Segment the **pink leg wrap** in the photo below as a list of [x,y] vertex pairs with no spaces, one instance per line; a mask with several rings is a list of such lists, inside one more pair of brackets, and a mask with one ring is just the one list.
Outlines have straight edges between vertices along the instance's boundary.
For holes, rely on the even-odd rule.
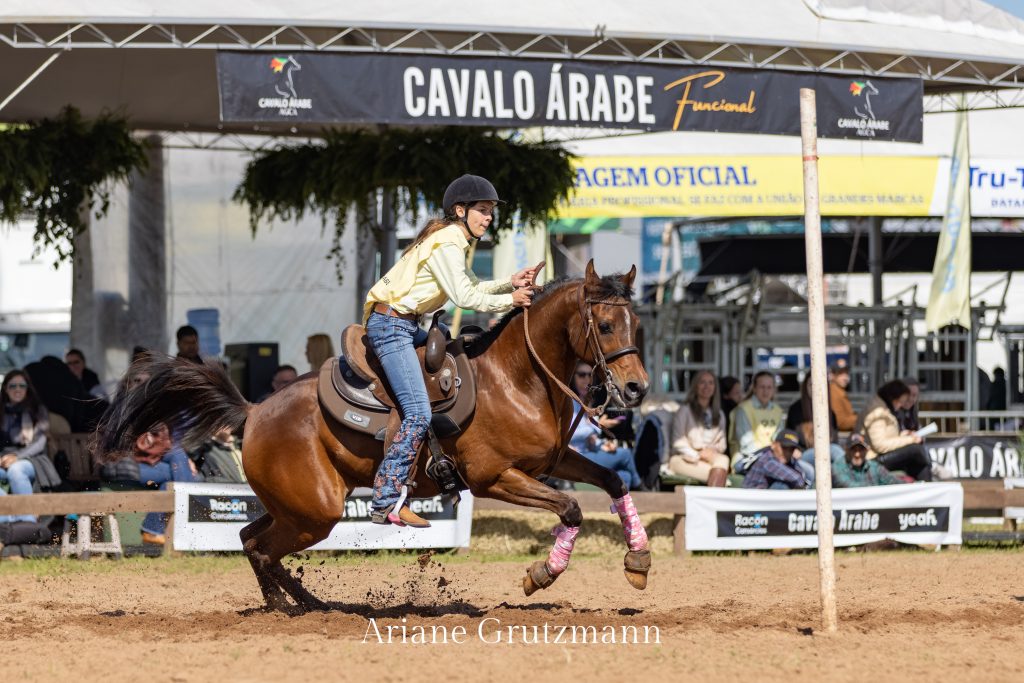
[[580,527],[569,527],[558,525],[552,529],[552,535],[557,538],[551,550],[546,564],[550,574],[556,576],[564,572],[568,565],[571,554],[574,548],[575,539],[579,531]]
[[642,524],[631,496],[627,492],[625,496],[613,500],[612,512],[617,512],[623,527],[626,542],[631,551],[647,550],[648,546],[648,537],[645,529]]

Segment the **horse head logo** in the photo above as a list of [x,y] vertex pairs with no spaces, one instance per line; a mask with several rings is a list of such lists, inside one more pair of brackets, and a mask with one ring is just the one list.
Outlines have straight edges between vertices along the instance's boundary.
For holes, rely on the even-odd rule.
[[852,81],[850,85],[850,91],[852,95],[857,96],[864,95],[864,112],[857,106],[853,107],[855,112],[860,118],[873,120],[876,118],[871,105],[871,96],[879,93],[878,89],[869,80],[863,81]]
[[283,57],[277,56],[270,59],[270,68],[277,77],[274,86],[276,93],[283,97],[292,98],[297,98],[292,74],[296,71],[301,70],[301,66],[292,55]]

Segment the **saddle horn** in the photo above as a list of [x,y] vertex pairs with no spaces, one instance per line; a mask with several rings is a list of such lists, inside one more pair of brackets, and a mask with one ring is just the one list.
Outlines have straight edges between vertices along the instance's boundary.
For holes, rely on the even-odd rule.
[[438,326],[441,317],[446,312],[442,309],[433,314],[427,336],[427,340],[425,345],[424,362],[424,366],[427,372],[431,374],[436,374],[442,368],[445,358],[447,342],[447,336]]

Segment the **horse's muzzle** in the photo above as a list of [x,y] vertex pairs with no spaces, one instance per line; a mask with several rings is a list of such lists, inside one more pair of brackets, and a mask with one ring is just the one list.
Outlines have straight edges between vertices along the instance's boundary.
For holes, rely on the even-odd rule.
[[626,383],[622,390],[622,396],[627,408],[634,408],[638,406],[646,395],[649,389],[649,382],[643,381],[644,382],[631,381]]

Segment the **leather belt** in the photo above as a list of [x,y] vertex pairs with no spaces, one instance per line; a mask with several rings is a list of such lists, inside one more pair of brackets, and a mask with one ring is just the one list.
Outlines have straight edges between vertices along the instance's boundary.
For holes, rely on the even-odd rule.
[[380,314],[405,320],[412,322],[418,322],[419,318],[419,314],[405,314],[397,312],[391,307],[386,304],[378,302],[374,304],[372,311]]

